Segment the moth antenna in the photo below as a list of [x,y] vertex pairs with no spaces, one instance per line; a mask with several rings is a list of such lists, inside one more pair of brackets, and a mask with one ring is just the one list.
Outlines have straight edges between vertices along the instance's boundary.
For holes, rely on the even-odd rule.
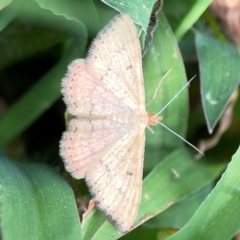
[[181,139],[185,142],[190,146],[196,150],[197,151],[204,156],[204,154],[197,148],[186,140],[181,136],[172,130],[162,123],[160,122],[157,123],[162,126],[169,131]]
[[156,114],[158,115],[160,114],[172,103],[178,96],[186,87],[187,86],[191,83],[191,82],[196,76],[196,75],[192,77],[179,91],[165,106]]

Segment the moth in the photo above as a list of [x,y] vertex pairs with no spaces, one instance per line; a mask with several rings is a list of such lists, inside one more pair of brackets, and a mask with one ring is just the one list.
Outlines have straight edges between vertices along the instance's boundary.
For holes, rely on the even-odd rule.
[[106,215],[121,231],[125,232],[129,230],[133,224],[137,214],[141,198],[143,165],[145,142],[145,128],[152,125],[156,125],[161,118],[156,113],[148,113],[145,108],[145,95],[142,68],[142,60],[140,44],[134,23],[128,15],[121,13],[114,18],[97,36],[93,42],[85,59],[77,59],[70,64],[66,75],[62,82],[62,90],[63,98],[69,112],[73,117],[68,126],[68,130],[64,133],[60,142],[60,154],[63,159],[66,169],[75,179],[85,178],[87,184],[94,200],[99,209],[103,211]]

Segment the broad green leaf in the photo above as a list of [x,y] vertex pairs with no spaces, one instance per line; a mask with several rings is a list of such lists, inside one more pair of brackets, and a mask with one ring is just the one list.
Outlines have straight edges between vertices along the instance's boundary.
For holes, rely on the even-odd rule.
[[203,107],[206,120],[209,132],[212,133],[213,130],[221,116],[232,94],[239,84],[240,80],[240,56],[236,48],[227,43],[223,43],[216,39],[204,33],[198,32],[200,31],[195,31],[195,35],[197,52],[199,61],[201,80],[201,94]]
[[8,159],[4,156],[0,156],[0,193],[1,197],[0,201],[1,221],[1,234],[5,240],[20,239],[34,240],[71,239],[79,240],[81,236],[81,231],[80,222],[73,193],[69,185],[55,173],[46,166],[38,164],[21,163],[16,163]]
[[[133,227],[136,227],[166,209],[177,201],[193,194],[204,188],[213,182],[223,169],[224,164],[213,164],[207,163],[203,160],[198,162],[184,149],[179,149],[169,155],[157,166],[153,170],[143,181],[142,199],[137,218]],[[85,220],[83,227],[83,235],[84,239],[113,239],[121,236],[123,234],[112,225],[100,211],[95,210],[89,214]],[[174,169],[179,173],[180,177],[176,178],[171,170]]]
[[229,164],[226,170],[218,182],[216,186],[208,197],[199,208],[193,217],[184,228],[168,239],[171,240],[175,240],[183,239],[187,240],[194,239],[209,239],[213,240],[224,239],[232,239],[235,234],[240,231],[240,223],[239,219],[240,213],[240,187],[239,189],[240,183],[239,173],[240,165],[240,147],[232,158],[232,160]]
[[[162,12],[159,15],[159,23],[154,33],[153,40],[150,45],[150,47],[143,60],[143,67],[146,96],[146,104],[151,99],[161,79],[166,72],[171,69],[172,70],[164,80],[159,91],[158,92],[156,98],[147,108],[147,112],[159,112],[179,91],[186,83],[186,76],[182,58],[175,38],[165,17]],[[159,115],[163,117],[162,123],[163,123],[169,127],[175,132],[184,137],[185,137],[188,120],[188,101],[187,88]],[[146,131],[147,135],[147,145],[152,145],[156,146],[165,145],[170,147],[174,147],[182,145],[183,141],[161,126],[156,126],[152,128],[156,131],[153,135],[149,130]]]
[[146,32],[154,4],[157,0],[140,0],[136,1],[120,0],[102,0],[102,2],[103,2],[117,10],[117,11],[126,13],[127,14],[138,24],[143,28],[144,32]]

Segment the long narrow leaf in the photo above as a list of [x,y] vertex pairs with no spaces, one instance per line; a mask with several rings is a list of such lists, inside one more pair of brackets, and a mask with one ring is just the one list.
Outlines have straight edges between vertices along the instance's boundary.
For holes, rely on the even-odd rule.
[[240,162],[240,147],[233,157],[231,162],[229,164],[227,169],[217,184],[217,185],[208,197],[203,203],[188,224],[177,233],[168,240],[174,240],[183,239],[187,240],[194,239],[209,239],[213,240],[224,239],[231,239],[240,229],[240,223],[239,219],[240,213],[240,196],[239,192],[240,180],[239,176]]

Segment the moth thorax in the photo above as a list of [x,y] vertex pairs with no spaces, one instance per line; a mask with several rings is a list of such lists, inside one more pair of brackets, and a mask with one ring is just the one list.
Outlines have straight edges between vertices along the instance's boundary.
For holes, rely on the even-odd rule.
[[128,111],[130,112],[126,112],[119,114],[112,115],[107,117],[107,119],[114,121],[136,125],[140,124],[141,125],[146,126],[148,122],[148,115],[146,111],[138,111],[140,112],[132,111]]
[[155,125],[160,121],[164,118],[160,116],[159,116],[155,113],[148,113],[148,125]]

